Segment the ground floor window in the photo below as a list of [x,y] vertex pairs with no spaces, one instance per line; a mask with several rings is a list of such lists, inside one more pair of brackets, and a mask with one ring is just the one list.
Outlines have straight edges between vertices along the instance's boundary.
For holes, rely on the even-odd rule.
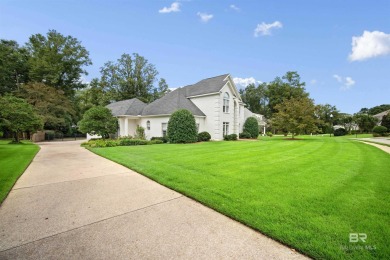
[[223,136],[229,135],[229,122],[223,122]]
[[162,136],[165,137],[167,136],[167,123],[162,123]]
[[147,124],[147,130],[150,130],[150,121],[148,119]]

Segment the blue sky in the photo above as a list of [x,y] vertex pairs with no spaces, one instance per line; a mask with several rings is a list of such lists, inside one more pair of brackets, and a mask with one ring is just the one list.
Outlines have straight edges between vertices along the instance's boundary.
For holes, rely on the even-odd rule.
[[364,1],[318,1],[314,0],[280,1],[275,0],[263,1],[203,1],[199,0],[185,1],[146,1],[114,0],[110,1],[74,0],[24,0],[0,0],[0,38],[16,40],[21,44],[25,43],[32,34],[40,33],[46,34],[49,29],[54,29],[65,35],[70,35],[80,40],[90,53],[93,65],[87,67],[88,75],[86,80],[99,76],[99,69],[106,61],[118,59],[122,53],[138,53],[154,64],[159,72],[159,76],[166,79],[170,87],[177,87],[187,85],[208,77],[229,73],[235,78],[239,88],[252,81],[270,81],[288,71],[297,71],[306,83],[306,88],[316,103],[336,105],[342,112],[353,113],[358,111],[363,107],[370,107],[390,102],[390,0]]

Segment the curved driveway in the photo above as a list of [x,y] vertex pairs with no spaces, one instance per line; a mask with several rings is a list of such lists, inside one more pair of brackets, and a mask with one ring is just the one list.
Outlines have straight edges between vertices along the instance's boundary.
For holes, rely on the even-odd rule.
[[28,168],[18,181],[0,208],[0,259],[294,259],[305,257],[247,227],[220,214],[178,193],[156,183],[120,165],[96,155],[81,147],[79,141],[40,143],[41,149]]

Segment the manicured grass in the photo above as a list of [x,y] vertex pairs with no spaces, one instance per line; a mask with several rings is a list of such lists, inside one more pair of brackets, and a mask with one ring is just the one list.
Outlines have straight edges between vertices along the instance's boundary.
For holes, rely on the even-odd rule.
[[0,205],[6,197],[18,178],[25,170],[31,161],[39,150],[38,146],[29,142],[25,142],[20,144],[9,144],[11,140],[0,140]]
[[[170,144],[128,147],[98,148],[90,149],[95,153],[118,162],[143,174],[154,180],[197,200],[210,207],[243,223],[312,257],[320,259],[388,259],[390,255],[388,240],[390,236],[390,155],[372,146],[345,138],[331,137],[297,137],[304,140],[287,141],[280,137],[265,138],[259,141],[214,142],[179,145]],[[367,233],[367,242],[349,243],[349,233]]]

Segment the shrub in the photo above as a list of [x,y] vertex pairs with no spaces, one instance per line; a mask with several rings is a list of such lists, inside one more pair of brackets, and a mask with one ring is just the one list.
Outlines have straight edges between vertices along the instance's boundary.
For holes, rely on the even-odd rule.
[[229,135],[225,135],[224,138],[225,141],[236,141],[237,139],[237,135],[235,134],[231,134]]
[[195,119],[191,112],[185,109],[181,109],[176,111],[172,114],[170,119],[168,123],[168,127],[167,131],[168,139],[170,143],[195,143],[198,139],[197,133],[197,129]]
[[138,125],[136,129],[136,132],[135,139],[145,140],[145,129],[143,127]]
[[250,118],[247,118],[244,124],[243,128],[243,132],[247,132],[252,136],[250,137],[255,139],[258,137],[259,133],[259,128],[257,119],[253,117],[248,117]]
[[205,131],[198,134],[198,140],[199,142],[204,141],[209,141],[211,139],[211,135],[207,132]]
[[164,142],[162,140],[157,139],[149,141],[150,144],[163,144]]
[[151,141],[160,140],[164,143],[167,143],[168,142],[168,138],[166,137],[153,137],[152,136]]
[[347,134],[347,133],[346,129],[342,128],[337,128],[339,129],[334,130],[334,136],[343,136]]
[[118,139],[120,147],[121,146],[125,146],[132,145],[132,140],[135,140],[131,138],[121,138],[119,139]]
[[272,131],[271,133],[270,131],[266,133],[267,136],[272,137],[273,136]]
[[375,126],[372,131],[374,136],[376,137],[381,136],[386,136],[386,132],[389,130],[385,127],[383,126]]
[[111,110],[105,107],[100,106],[96,106],[91,108],[85,112],[82,119],[78,122],[79,132],[92,134],[95,133],[103,137],[103,138],[107,138],[111,133],[115,133],[117,130],[117,125],[118,123],[116,118],[112,116]]
[[251,134],[247,132],[243,132],[239,134],[239,138],[250,139],[251,138]]

